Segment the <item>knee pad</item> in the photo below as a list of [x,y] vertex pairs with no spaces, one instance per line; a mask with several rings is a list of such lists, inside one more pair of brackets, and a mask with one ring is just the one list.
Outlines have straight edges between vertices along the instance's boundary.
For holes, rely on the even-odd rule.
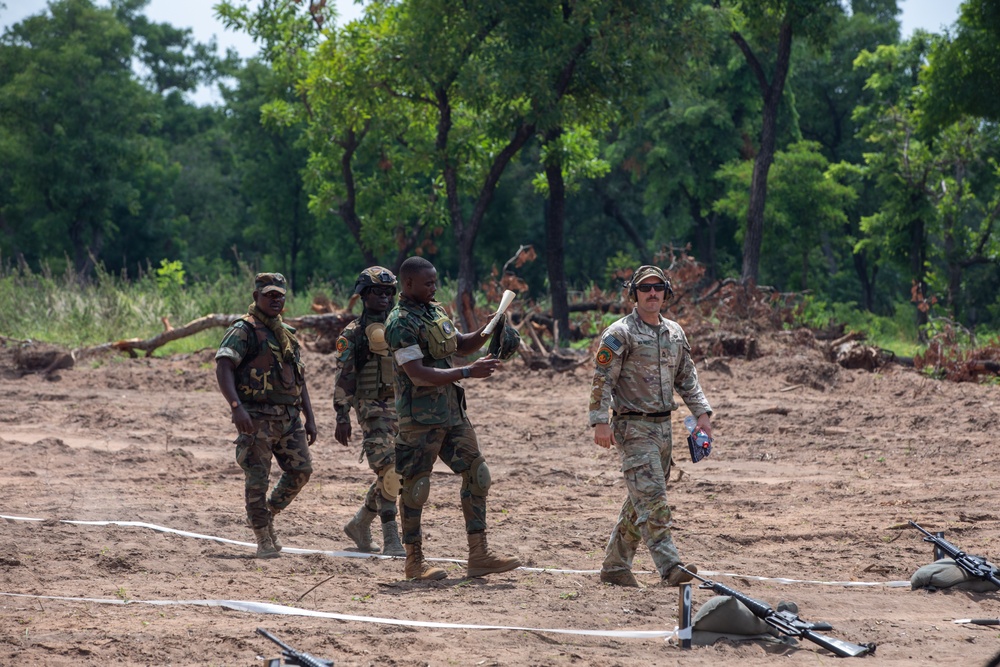
[[394,466],[388,466],[381,471],[377,485],[379,491],[383,498],[391,502],[395,502],[400,493],[402,486],[402,480],[400,475],[395,470]]
[[430,472],[424,472],[407,481],[403,482],[401,498],[406,506],[412,509],[419,509],[425,504],[429,496],[430,480]]
[[463,477],[463,487],[468,488],[471,494],[475,496],[484,497],[488,495],[488,491],[491,485],[491,474],[484,457],[481,456],[474,460],[469,470],[462,473]]

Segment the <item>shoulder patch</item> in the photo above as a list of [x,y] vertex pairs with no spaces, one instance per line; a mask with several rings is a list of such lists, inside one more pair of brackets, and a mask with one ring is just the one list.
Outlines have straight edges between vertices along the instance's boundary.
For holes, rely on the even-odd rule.
[[602,345],[599,349],[596,356],[596,361],[599,366],[607,366],[611,361],[613,357],[612,351],[605,345]]
[[337,339],[336,346],[337,353],[341,353],[348,349],[349,345],[348,341],[345,336],[341,336]]
[[623,346],[623,342],[613,334],[607,334],[602,341],[602,347],[606,347],[610,349],[610,351],[616,353],[620,352]]

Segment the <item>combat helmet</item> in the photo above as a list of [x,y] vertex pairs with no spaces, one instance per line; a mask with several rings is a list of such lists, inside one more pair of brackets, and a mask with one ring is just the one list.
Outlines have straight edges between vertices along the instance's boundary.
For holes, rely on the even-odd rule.
[[359,275],[356,282],[354,293],[360,295],[365,288],[376,286],[382,286],[391,287],[397,290],[397,278],[392,272],[381,266],[373,266],[363,270]]
[[519,332],[507,323],[507,315],[503,314],[492,335],[488,348],[488,352],[495,358],[502,360],[506,360],[513,356],[519,349],[521,340]]

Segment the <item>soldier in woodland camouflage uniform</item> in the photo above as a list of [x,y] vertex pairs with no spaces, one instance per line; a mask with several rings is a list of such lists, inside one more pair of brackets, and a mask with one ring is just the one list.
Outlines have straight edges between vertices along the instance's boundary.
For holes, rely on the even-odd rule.
[[[665,274],[657,267],[644,265],[637,269],[629,285],[629,297],[637,304],[632,313],[615,322],[603,332],[597,356],[589,410],[589,423],[595,430],[595,443],[604,448],[616,445],[628,493],[609,541],[600,576],[602,582],[621,586],[640,587],[631,570],[632,561],[641,538],[650,550],[654,563],[666,585],[676,586],[693,578],[677,569],[681,561],[670,534],[671,516],[666,489],[672,446],[670,415],[677,407],[672,396],[675,389],[697,420],[698,427],[711,436],[711,408],[701,388],[685,334],[678,324],[661,316],[659,312],[671,290]],[[697,567],[689,564],[686,569],[697,573]]]
[[[254,301],[245,315],[233,323],[226,332],[216,356],[218,385],[232,412],[232,420],[239,434],[235,441],[237,462],[245,473],[245,501],[248,520],[257,541],[257,558],[276,558],[282,548],[274,529],[273,517],[288,506],[309,480],[312,470],[309,446],[316,440],[317,430],[304,376],[304,367],[300,359],[300,345],[294,334],[295,330],[282,322],[280,314],[284,307],[286,291],[286,279],[279,273],[260,273],[255,278]],[[284,473],[267,498],[272,455]]]
[[491,482],[489,470],[479,448],[476,434],[467,416],[462,379],[490,377],[500,361],[488,355],[467,366],[453,367],[453,355],[467,356],[480,349],[485,341],[481,330],[468,334],[459,333],[441,306],[433,300],[437,284],[437,271],[431,263],[421,257],[410,257],[400,266],[401,299],[387,319],[386,334],[396,364],[395,393],[400,430],[396,440],[396,469],[402,475],[401,520],[406,557],[405,576],[410,579],[431,580],[446,577],[444,569],[430,566],[424,559],[422,552],[421,511],[429,496],[431,470],[438,457],[455,473],[463,476],[460,497],[469,546],[468,577],[476,577],[510,570],[520,566],[518,558],[497,556],[489,551],[486,539],[486,498]]
[[360,318],[347,325],[336,343],[338,366],[335,379],[334,409],[337,415],[336,440],[347,447],[351,432],[350,409],[354,407],[363,433],[362,452],[377,477],[368,490],[362,506],[343,530],[362,551],[373,551],[370,526],[375,516],[380,516],[383,536],[382,554],[394,556],[405,556],[398,532],[396,517],[396,501],[400,488],[400,478],[395,469],[395,439],[397,428],[393,386],[393,363],[385,338],[385,318],[394,301],[397,282],[393,273],[379,265],[363,270],[356,282],[355,291],[362,298],[363,310]]

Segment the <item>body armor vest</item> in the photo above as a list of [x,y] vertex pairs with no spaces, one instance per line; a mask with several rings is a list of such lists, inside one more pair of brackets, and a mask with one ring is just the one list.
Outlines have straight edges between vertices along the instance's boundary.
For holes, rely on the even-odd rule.
[[301,366],[298,360],[285,363],[279,345],[272,340],[273,335],[264,323],[249,315],[241,319],[252,327],[247,354],[237,368],[235,373],[236,387],[240,400],[246,403],[261,403],[279,405],[300,405],[304,380]]
[[385,324],[380,322],[374,322],[365,327],[364,332],[368,345],[369,358],[365,361],[358,374],[356,389],[357,396],[362,399],[373,400],[384,400],[394,395],[393,382],[393,361],[387,344],[385,340]]

